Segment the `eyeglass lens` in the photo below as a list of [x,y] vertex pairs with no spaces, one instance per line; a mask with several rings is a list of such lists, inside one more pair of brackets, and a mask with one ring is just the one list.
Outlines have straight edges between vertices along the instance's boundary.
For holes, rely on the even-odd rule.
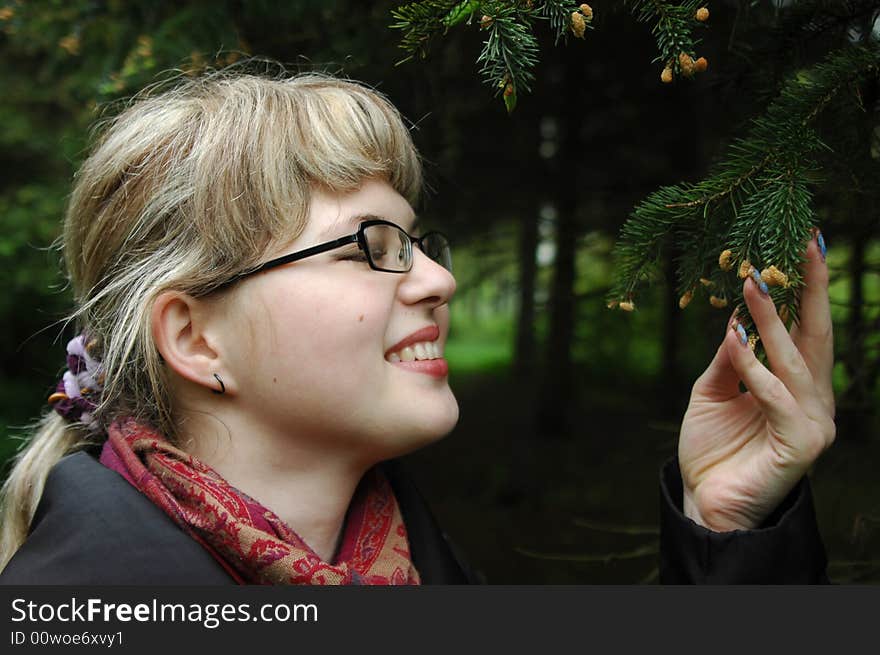
[[[407,234],[398,228],[387,225],[372,225],[364,229],[364,236],[370,257],[374,266],[383,270],[404,272],[410,270],[413,258],[412,247],[412,242]],[[451,256],[448,241],[440,233],[430,233],[421,242],[423,250],[427,256],[448,270],[451,270]]]
[[405,271],[410,269],[412,258],[412,245],[406,234],[397,228],[386,225],[372,225],[363,230],[370,258],[375,266],[381,269],[392,271]]
[[452,270],[451,249],[448,241],[442,234],[435,232],[427,233],[421,243],[423,250],[428,257],[450,271]]

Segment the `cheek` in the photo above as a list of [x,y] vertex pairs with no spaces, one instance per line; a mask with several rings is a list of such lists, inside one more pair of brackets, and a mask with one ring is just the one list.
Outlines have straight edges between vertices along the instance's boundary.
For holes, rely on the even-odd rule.
[[363,385],[363,374],[369,373],[369,367],[381,365],[384,351],[384,337],[390,310],[377,298],[364,290],[349,290],[344,292],[322,293],[317,291],[288,296],[285,301],[271,306],[265,302],[259,322],[266,324],[254,330],[265,335],[257,357],[298,387],[316,386],[345,388],[351,384]]

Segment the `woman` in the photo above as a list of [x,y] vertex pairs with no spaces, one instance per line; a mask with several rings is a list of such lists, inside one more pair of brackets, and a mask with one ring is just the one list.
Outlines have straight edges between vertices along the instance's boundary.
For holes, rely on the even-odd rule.
[[[442,437],[453,428],[459,415],[442,354],[448,327],[448,303],[455,290],[446,238],[434,232],[416,237],[414,209],[421,186],[420,161],[399,114],[383,96],[354,83],[312,74],[284,80],[216,73],[137,100],[109,125],[77,176],[64,228],[64,256],[77,301],[75,319],[83,333],[68,346],[68,369],[39,428],[6,482],[0,579],[6,583],[224,583],[405,584],[474,581],[393,459]],[[736,535],[744,553],[755,534],[787,546],[786,531],[815,533],[808,490],[797,482],[834,435],[827,274],[815,240],[808,245],[802,325],[790,337],[759,285],[747,279],[745,293],[776,375],[761,367],[734,324],[695,389],[682,429],[679,462],[665,480],[664,570],[669,581],[712,579],[713,572],[693,562],[718,535]],[[823,575],[823,555],[817,537],[792,548],[806,550],[801,569],[781,574],[793,578]],[[757,570],[748,556],[721,582],[746,580]],[[740,379],[753,393],[739,394]]]

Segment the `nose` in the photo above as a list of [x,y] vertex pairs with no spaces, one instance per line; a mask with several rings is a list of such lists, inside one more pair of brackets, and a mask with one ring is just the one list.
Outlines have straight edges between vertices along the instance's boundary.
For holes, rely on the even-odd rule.
[[402,280],[398,288],[398,295],[405,304],[413,305],[420,303],[425,303],[432,309],[448,303],[456,291],[456,282],[452,273],[430,258],[419,247],[413,247],[413,254],[414,258],[411,270],[402,276]]

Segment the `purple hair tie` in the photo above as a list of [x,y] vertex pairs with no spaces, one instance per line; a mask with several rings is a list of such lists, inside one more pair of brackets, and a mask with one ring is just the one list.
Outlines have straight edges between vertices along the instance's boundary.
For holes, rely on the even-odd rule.
[[67,369],[58,383],[55,392],[47,400],[61,416],[72,422],[81,422],[92,428],[98,427],[94,416],[103,388],[104,377],[100,363],[88,352],[94,349],[97,342],[88,340],[85,334],[73,338],[67,345]]

